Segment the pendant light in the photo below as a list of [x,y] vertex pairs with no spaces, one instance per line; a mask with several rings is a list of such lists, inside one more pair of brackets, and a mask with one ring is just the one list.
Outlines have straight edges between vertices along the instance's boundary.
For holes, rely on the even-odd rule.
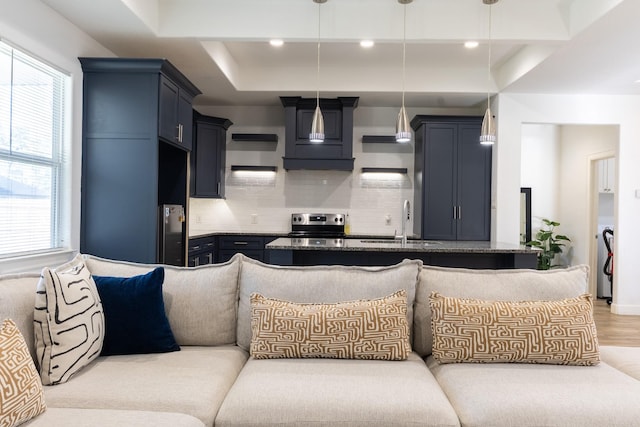
[[320,65],[320,5],[326,2],[328,0],[312,0],[318,4],[318,20],[317,53],[317,79],[316,107],[313,116],[311,130],[309,136],[309,141],[313,143],[320,143],[324,142],[325,135],[324,130],[324,119],[319,104],[319,87]]
[[491,54],[492,42],[491,35],[492,19],[491,6],[500,0],[482,0],[484,4],[489,5],[488,34],[488,54],[487,77],[487,108],[484,115],[481,128],[481,132],[479,140],[482,145],[493,145],[496,141],[496,133],[494,119],[490,107],[490,97],[489,90],[491,79]]
[[402,70],[402,104],[396,122],[396,134],[395,136],[396,142],[403,143],[409,142],[411,139],[411,134],[407,115],[405,107],[405,74],[406,52],[406,5],[412,2],[414,0],[398,0],[399,3],[403,5],[403,47]]

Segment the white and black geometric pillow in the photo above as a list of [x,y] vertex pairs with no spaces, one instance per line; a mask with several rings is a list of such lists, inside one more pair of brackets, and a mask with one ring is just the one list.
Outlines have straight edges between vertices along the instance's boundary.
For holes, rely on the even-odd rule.
[[96,286],[81,256],[77,255],[72,261],[54,269],[44,268],[37,288],[34,318],[34,326],[36,351],[42,382],[46,385],[65,383],[70,377],[99,356],[104,340],[105,324],[103,310]]

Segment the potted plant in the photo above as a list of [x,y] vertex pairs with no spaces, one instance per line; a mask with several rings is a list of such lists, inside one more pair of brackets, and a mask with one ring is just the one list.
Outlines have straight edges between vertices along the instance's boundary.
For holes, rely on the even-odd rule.
[[554,267],[558,267],[561,265],[553,265],[552,263],[555,257],[562,252],[566,242],[570,242],[571,241],[566,235],[554,234],[554,228],[560,225],[558,222],[552,221],[545,218],[543,220],[544,226],[535,234],[535,239],[526,243],[526,245],[536,247],[541,249],[538,255],[538,260],[537,268],[540,270],[547,270]]

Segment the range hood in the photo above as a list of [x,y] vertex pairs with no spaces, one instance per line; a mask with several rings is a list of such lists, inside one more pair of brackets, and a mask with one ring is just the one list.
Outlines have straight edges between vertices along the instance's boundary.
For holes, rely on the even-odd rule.
[[309,141],[309,134],[316,104],[316,98],[289,97],[280,97],[285,110],[285,155],[283,159],[283,165],[286,170],[298,170],[302,169],[317,170],[335,170],[352,171],[354,162],[353,153],[353,112],[359,102],[359,97],[340,97],[333,99],[320,99],[320,106],[324,118],[325,128],[325,140],[321,143],[313,143]]

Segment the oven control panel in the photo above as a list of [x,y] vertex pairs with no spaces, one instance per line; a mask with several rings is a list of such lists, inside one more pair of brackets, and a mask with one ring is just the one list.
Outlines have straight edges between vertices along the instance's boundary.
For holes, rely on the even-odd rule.
[[310,225],[343,226],[345,223],[345,214],[317,214],[299,213],[295,213],[291,215],[291,225]]

